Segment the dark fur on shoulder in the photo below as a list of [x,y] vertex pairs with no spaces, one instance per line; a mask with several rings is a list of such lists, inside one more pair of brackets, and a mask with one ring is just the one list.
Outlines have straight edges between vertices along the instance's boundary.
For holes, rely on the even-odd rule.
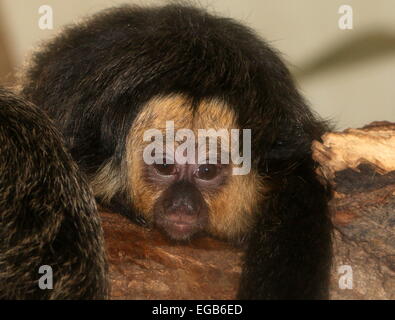
[[327,208],[328,190],[317,181],[314,173],[315,165],[311,157],[311,143],[327,130],[326,124],[317,118],[308,107],[296,88],[289,72],[277,53],[251,30],[231,19],[214,16],[200,9],[182,5],[169,5],[164,7],[143,8],[126,6],[105,11],[77,25],[71,26],[44,47],[34,56],[23,86],[23,94],[44,109],[55,121],[64,134],[73,157],[94,182],[111,186],[111,193],[99,192],[97,196],[102,205],[122,212],[136,219],[138,213],[134,209],[125,178],[127,138],[134,120],[149,100],[156,96],[183,95],[191,100],[191,106],[197,108],[202,101],[209,99],[224,101],[234,111],[239,128],[252,128],[252,168],[271,188],[254,213],[254,224],[250,229],[248,248],[239,294],[239,298],[272,299],[303,298],[321,299],[327,298],[331,250],[331,226]]
[[[104,255],[102,231],[98,214],[92,193],[69,154],[65,150],[63,140],[46,115],[36,107],[0,88],[0,171],[1,175],[0,192],[0,299],[104,299],[107,293],[106,264]],[[39,288],[38,279],[44,275],[38,272],[41,265],[50,265],[53,271],[53,289],[43,290]]]

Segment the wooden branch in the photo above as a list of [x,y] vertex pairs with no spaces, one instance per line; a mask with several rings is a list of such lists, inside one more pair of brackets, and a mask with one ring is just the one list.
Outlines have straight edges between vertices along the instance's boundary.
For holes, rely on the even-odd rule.
[[[318,173],[330,181],[335,190],[334,198],[330,203],[334,225],[334,259],[331,277],[331,299],[395,299],[395,123],[377,122],[360,129],[349,129],[342,132],[327,133],[323,138],[323,143],[315,142],[313,146],[314,157],[320,164]],[[103,224],[110,266],[110,275],[112,286],[111,299],[234,299],[241,270],[242,251],[223,242],[209,238],[197,239],[186,245],[173,244],[156,230],[149,230],[137,226],[117,214],[102,213]],[[338,274],[338,268],[344,265],[351,266],[353,273],[353,289],[340,289],[339,284],[342,274]]]
[[241,268],[240,264],[242,252],[225,243],[207,237],[196,240],[187,245],[173,244],[157,230],[149,230],[135,225],[120,215],[109,213],[102,213],[110,270],[110,275],[112,287],[111,294],[111,299],[233,299],[236,291]]
[[[387,122],[375,122],[361,129],[348,129],[341,133],[328,133],[324,135],[322,144],[315,142],[313,146],[313,156],[321,165],[318,172],[330,181],[335,190],[334,199],[330,202],[333,221],[335,226],[334,240],[334,261],[332,270],[331,299],[395,299],[395,124]],[[353,290],[340,289],[338,268],[342,265],[348,265],[352,267],[353,273]]]

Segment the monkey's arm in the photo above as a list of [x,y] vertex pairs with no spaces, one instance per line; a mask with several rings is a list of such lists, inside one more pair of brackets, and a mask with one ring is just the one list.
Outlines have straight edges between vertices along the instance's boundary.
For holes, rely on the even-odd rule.
[[331,251],[331,223],[328,215],[326,190],[317,180],[314,174],[312,161],[306,159],[294,172],[277,180],[278,187],[271,195],[270,200],[265,203],[259,216],[248,246],[239,292],[239,298],[244,299],[326,299],[328,294],[327,290],[329,274]]

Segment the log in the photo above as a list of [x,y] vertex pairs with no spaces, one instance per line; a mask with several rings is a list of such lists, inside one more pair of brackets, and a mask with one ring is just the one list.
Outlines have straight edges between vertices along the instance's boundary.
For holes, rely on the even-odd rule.
[[[342,132],[335,132],[324,134],[322,143],[317,142],[313,143],[313,157],[320,165],[316,172],[329,181],[334,190],[334,196],[330,203],[332,221],[335,227],[333,248],[334,258],[331,274],[330,299],[395,299],[395,123],[375,122],[361,129],[349,129]],[[111,284],[110,299],[235,299],[240,275],[243,250],[221,241],[208,237],[196,239],[187,244],[172,243],[158,231],[137,226],[118,214],[102,212],[102,219],[105,235]],[[344,271],[341,266],[347,266],[352,272],[352,289],[348,281],[346,288],[341,285],[344,281]]]
[[234,298],[240,273],[241,250],[232,247],[228,244],[208,237],[197,239],[187,244],[181,244],[173,243],[155,229],[151,230],[135,225],[120,215],[109,213],[102,213],[108,257],[110,266],[111,294],[111,299],[230,299]]
[[[332,271],[331,292],[331,299],[395,299],[395,123],[383,122],[375,122],[360,129],[349,129],[342,132],[327,133],[323,137],[323,143],[315,142],[313,146],[313,158],[321,164],[317,172],[329,180],[335,191],[334,196],[330,203],[333,223],[335,227],[334,238],[334,259]],[[340,274],[337,269],[343,265],[351,266],[353,273],[353,289],[341,289],[339,285]]]

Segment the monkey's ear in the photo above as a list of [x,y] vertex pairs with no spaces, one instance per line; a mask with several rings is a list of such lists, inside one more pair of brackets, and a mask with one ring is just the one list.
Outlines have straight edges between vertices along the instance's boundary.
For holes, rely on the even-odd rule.
[[313,164],[312,160],[305,160],[290,174],[275,182],[279,184],[274,190],[257,215],[257,221],[248,246],[239,292],[239,298],[244,299],[326,299],[328,295],[328,289],[331,253],[331,223],[329,217],[327,205],[327,190],[317,180],[312,169]]

